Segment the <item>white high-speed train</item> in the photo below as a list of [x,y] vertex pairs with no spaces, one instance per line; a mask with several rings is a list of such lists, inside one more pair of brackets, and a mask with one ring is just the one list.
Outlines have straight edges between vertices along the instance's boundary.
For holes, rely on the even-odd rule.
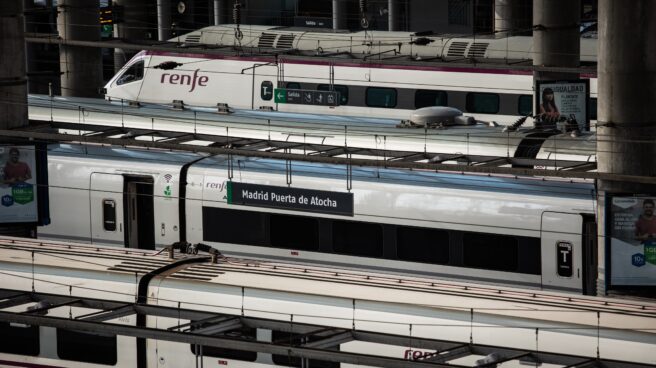
[[[291,50],[320,56],[271,56],[266,54],[211,54],[200,51],[174,52],[142,51],[130,60],[104,87],[106,99],[169,104],[176,100],[192,106],[212,106],[223,103],[239,108],[268,108],[282,111],[324,113],[336,115],[405,118],[415,109],[430,106],[449,106],[457,108],[481,120],[510,124],[520,117],[533,113],[534,107],[532,70],[521,71],[499,64],[500,59],[508,63],[530,59],[532,52],[532,37],[513,37],[505,39],[478,39],[440,38],[400,32],[321,33],[295,31],[262,26],[243,26],[245,37],[238,43],[230,26],[204,28],[173,40],[188,46],[249,46],[259,50]],[[596,40],[582,39],[582,59],[596,60]],[[596,120],[597,79],[589,75],[590,81],[590,119]],[[457,60],[477,60],[470,66],[429,63],[426,59]],[[395,55],[392,62],[383,58],[391,49]],[[312,93],[308,91],[335,91],[338,95]],[[433,41],[423,45],[417,45],[417,38]],[[337,58],[330,55],[352,56]],[[479,63],[485,60],[497,63]]]
[[596,255],[595,188],[592,183],[370,168],[349,168],[342,166],[275,160],[88,146],[53,145],[48,153],[51,224],[38,229],[40,238],[59,240],[63,239],[124,247],[155,249],[178,241],[205,242],[230,255],[336,265],[475,282],[592,294],[596,289]]
[[[579,366],[592,362],[608,368],[646,368],[656,364],[654,324],[656,305],[649,302],[586,297],[449,283],[437,283],[419,278],[395,278],[377,274],[229,258],[212,265],[207,257],[177,255],[172,260],[165,254],[75,244],[0,238],[0,330],[3,338],[0,347],[0,364],[6,366],[53,368],[60,367],[134,367],[141,368],[194,367],[273,367],[278,366],[340,368],[378,365],[383,358],[390,367],[452,366],[459,367],[482,367],[497,363],[516,368],[525,364],[554,367]],[[304,363],[300,356],[311,358]]]

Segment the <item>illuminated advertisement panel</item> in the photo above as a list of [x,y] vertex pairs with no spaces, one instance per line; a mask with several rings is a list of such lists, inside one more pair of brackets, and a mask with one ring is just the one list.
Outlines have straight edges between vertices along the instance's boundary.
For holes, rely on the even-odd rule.
[[538,81],[537,83],[535,116],[540,115],[548,119],[558,119],[561,117],[575,117],[581,131],[585,131],[589,130],[589,114],[588,110],[589,96],[589,80],[572,80],[568,81]]
[[35,146],[24,145],[0,145],[0,224],[5,223],[30,223],[38,221],[37,184],[36,153]]
[[656,201],[656,196],[616,196],[611,198],[609,220],[610,240],[610,283],[614,286],[656,286],[656,213],[654,209]]

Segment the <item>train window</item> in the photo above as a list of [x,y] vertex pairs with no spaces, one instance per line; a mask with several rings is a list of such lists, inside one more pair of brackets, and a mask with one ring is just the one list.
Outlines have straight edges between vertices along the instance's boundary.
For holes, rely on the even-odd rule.
[[109,231],[116,231],[116,204],[114,200],[108,199],[103,199],[103,224],[104,230]]
[[409,227],[399,227],[397,231],[397,255],[399,259],[403,260],[419,262],[424,262],[436,264],[447,264],[449,261],[449,235],[448,231],[432,229]]
[[230,243],[254,245],[264,246],[268,245],[267,241],[266,214],[253,211],[234,210],[210,207],[203,207],[203,239],[207,241],[225,242]]
[[382,230],[382,226],[378,224],[347,221],[334,221],[332,224],[333,250],[338,253],[361,256],[377,257],[381,257],[383,253]]
[[265,101],[267,101],[272,100],[274,91],[273,84],[271,81],[263,81],[261,84],[261,99]]
[[443,91],[435,90],[417,90],[415,93],[415,108],[421,108],[431,106],[448,106],[448,97],[447,92]]
[[40,353],[39,328],[38,326],[34,326],[14,324],[6,322],[0,322],[0,334],[2,342],[0,345],[0,352],[12,354],[32,356],[38,356]]
[[533,96],[531,95],[520,95],[518,98],[518,114],[524,116],[529,115],[533,113]]
[[[302,364],[302,358],[289,356],[290,355],[278,355],[275,354],[271,356],[274,364],[279,365],[293,367],[329,368],[340,368],[340,362],[332,362],[319,360],[309,359],[308,364]],[[272,333],[272,340],[274,344],[295,346],[299,346],[305,343],[315,341],[321,339],[321,337],[309,336],[293,333],[278,331],[273,330]]]
[[589,101],[588,109],[589,111],[589,116],[591,120],[597,120],[597,98],[590,98]]
[[286,88],[289,89],[301,89],[301,84],[297,82],[287,82],[286,84]]
[[319,249],[318,220],[314,218],[307,217],[271,214],[270,219],[270,236],[271,246],[281,248],[312,251]]
[[471,92],[466,94],[466,108],[467,112],[490,114],[494,114],[498,113],[499,109],[500,102],[500,98],[498,94],[488,93],[479,93]]
[[392,88],[370,87],[366,89],[366,105],[370,107],[377,107],[392,108],[396,107],[397,103],[397,91]]
[[[338,92],[340,96],[340,105],[346,105],[348,104],[349,94],[349,90],[347,86],[343,85],[333,85],[334,91]],[[329,91],[330,89],[330,85],[326,84],[322,84],[318,85],[317,89],[323,91]]]
[[108,365],[115,365],[117,362],[117,340],[116,335],[102,335],[77,331],[61,329],[57,329],[57,354],[60,359],[99,364]]
[[117,85],[121,85],[136,81],[143,79],[144,69],[144,61],[139,61],[128,68],[116,82]]
[[464,262],[465,266],[470,267],[504,271],[516,271],[518,266],[518,242],[516,238],[511,236],[477,233],[463,233]]
[[[192,354],[218,358],[230,359],[244,361],[254,362],[257,358],[257,352],[209,346],[205,346],[195,345],[191,344],[190,347]],[[220,336],[249,341],[256,341],[256,329],[244,326],[221,333]]]
[[524,237],[519,239],[519,244],[518,267],[517,271],[521,273],[540,275],[541,273],[541,242],[540,238],[532,238]]

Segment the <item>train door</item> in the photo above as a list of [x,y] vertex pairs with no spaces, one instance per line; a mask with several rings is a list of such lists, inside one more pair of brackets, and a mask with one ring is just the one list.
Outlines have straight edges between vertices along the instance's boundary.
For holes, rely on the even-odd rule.
[[133,248],[150,249],[155,249],[154,217],[153,202],[153,177],[137,176],[126,176],[118,174],[92,173],[90,182],[91,224],[91,242],[100,244],[117,245]]
[[587,295],[596,295],[597,283],[598,266],[597,231],[597,224],[593,215],[584,215],[583,218],[583,259],[582,259],[584,271],[583,278],[583,293]]
[[152,177],[140,176],[124,176],[125,206],[126,231],[125,236],[125,246],[130,248],[151,249],[155,249],[154,213],[153,196],[153,181]]
[[99,173],[92,173],[90,180],[90,189],[89,193],[90,199],[91,242],[96,243],[121,246],[125,243],[124,234],[124,226],[123,191],[124,179],[122,175]]
[[257,109],[264,106],[276,109],[276,99],[274,95],[275,89],[278,88],[277,83],[277,76],[278,72],[275,68],[279,67],[275,64],[254,64],[251,77],[251,109]]
[[583,293],[584,274],[588,271],[584,268],[583,259],[583,239],[582,235],[583,219],[581,215],[575,214],[552,212],[546,212],[542,214],[541,237],[542,280],[543,288]]

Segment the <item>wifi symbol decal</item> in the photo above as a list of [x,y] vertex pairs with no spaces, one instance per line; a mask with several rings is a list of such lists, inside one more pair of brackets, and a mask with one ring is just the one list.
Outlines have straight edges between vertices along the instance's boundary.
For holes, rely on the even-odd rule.
[[172,175],[171,174],[167,174],[163,176],[165,177],[164,178],[167,183],[169,183],[171,181],[172,177]]

